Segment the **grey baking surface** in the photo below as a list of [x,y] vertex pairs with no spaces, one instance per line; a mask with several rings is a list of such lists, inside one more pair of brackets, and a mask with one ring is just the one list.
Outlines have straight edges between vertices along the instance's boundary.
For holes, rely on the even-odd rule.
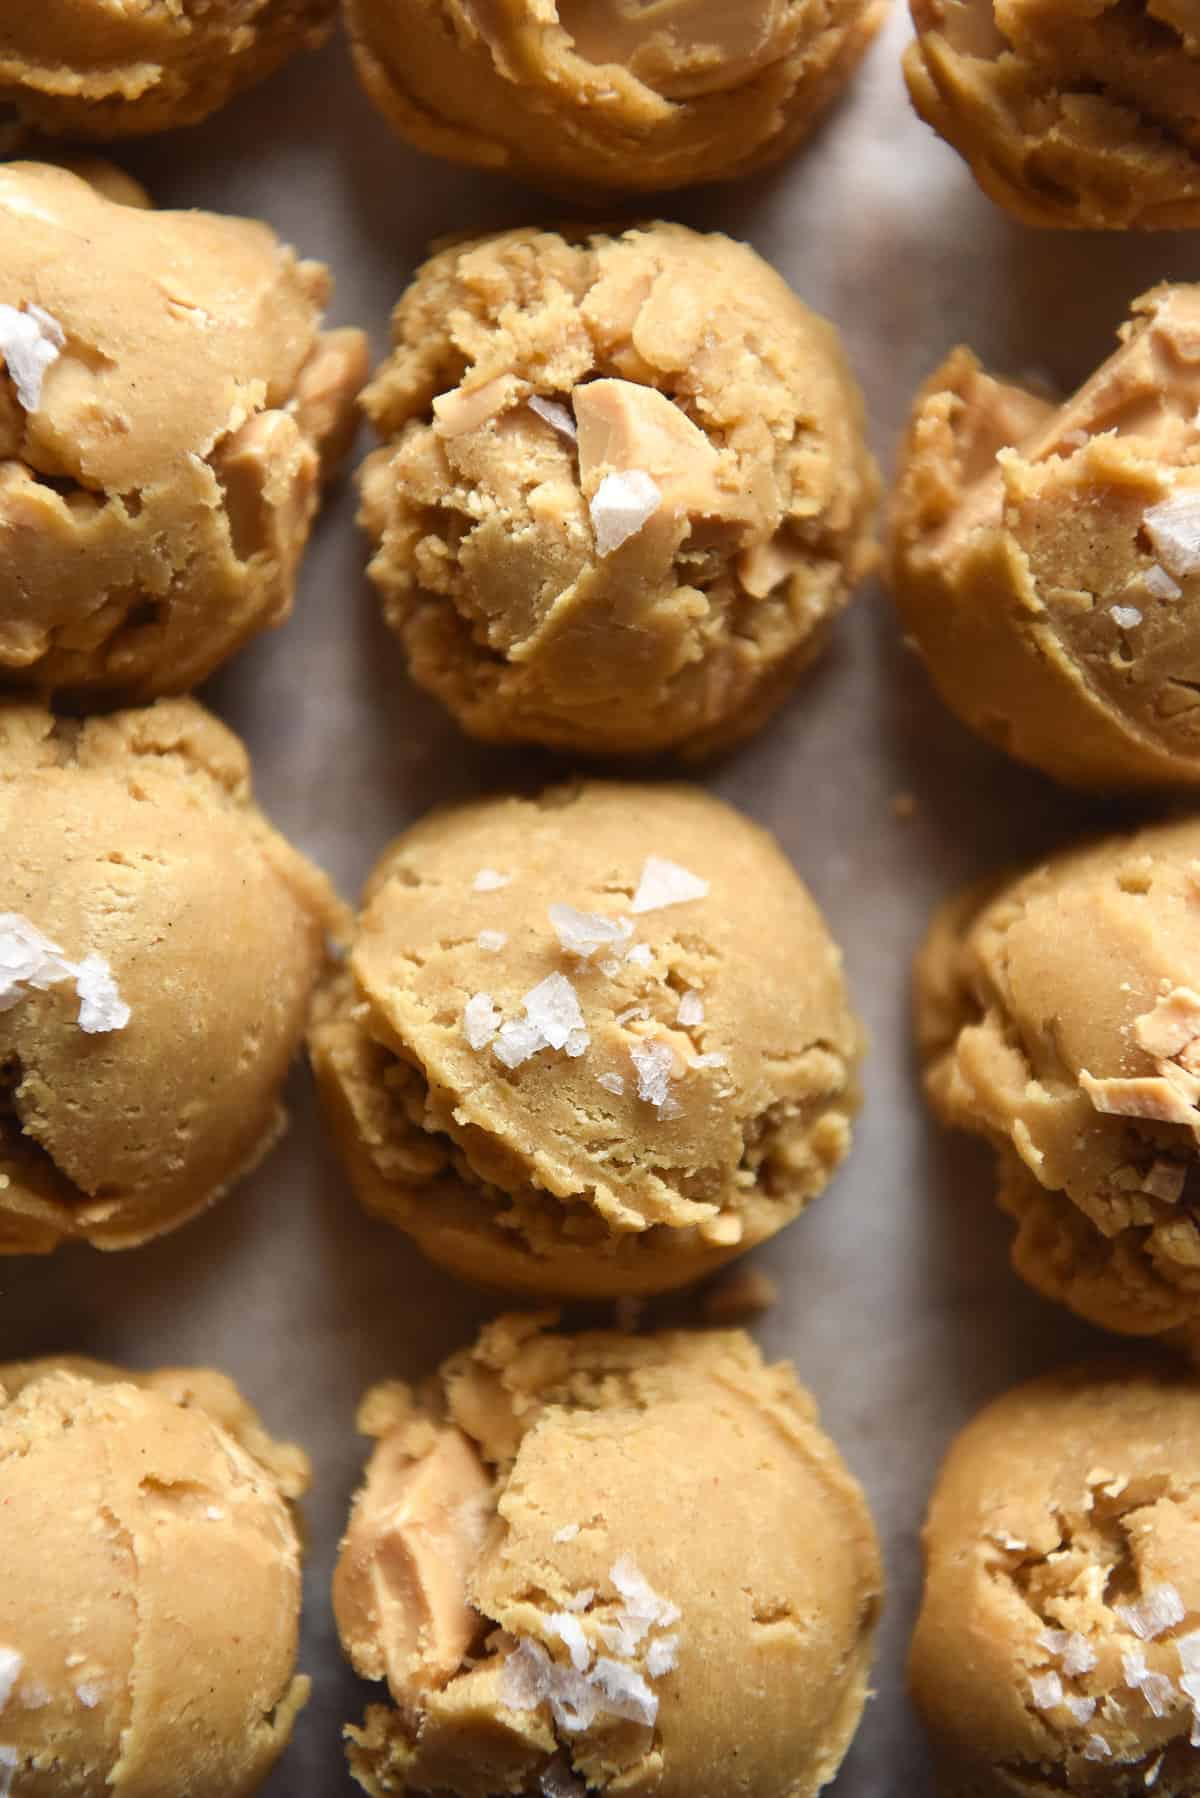
[[[917,1528],[936,1462],[953,1431],[989,1395],[1100,1340],[1029,1294],[1006,1269],[1007,1226],[990,1204],[987,1158],[970,1144],[943,1139],[921,1111],[907,1029],[909,957],[931,906],[944,891],[1001,860],[1036,854],[1102,814],[987,752],[946,717],[907,655],[877,585],[867,586],[843,622],[832,651],[761,738],[707,774],[711,786],[775,829],[843,940],[856,998],[874,1037],[854,1153],[828,1194],[756,1260],[779,1278],[783,1300],[757,1331],[768,1354],[793,1356],[869,1495],[885,1541],[890,1590],[872,1704],[837,1785],[837,1798],[921,1798],[932,1789],[924,1747],[903,1690],[903,1656],[918,1592]],[[338,1733],[371,1695],[341,1665],[326,1594],[335,1546],[362,1460],[353,1407],[369,1380],[425,1373],[494,1307],[424,1264],[403,1238],[359,1212],[322,1133],[306,1072],[291,1079],[292,1132],[256,1178],[210,1216],[142,1252],[0,1262],[0,1359],[71,1349],[136,1364],[212,1362],[236,1375],[275,1431],[302,1440],[314,1458],[303,1657],[315,1694],[267,1791],[269,1798],[337,1798],[350,1793]],[[846,102],[786,170],[749,184],[661,201],[664,214],[749,238],[816,307],[839,322],[866,393],[876,449],[888,464],[914,386],[960,337],[997,365],[1073,384],[1104,354],[1131,297],[1160,278],[1200,277],[1200,248],[1188,238],[1063,237],[1029,233],[1004,220],[907,108],[897,61],[908,23],[897,11]],[[353,894],[385,841],[435,802],[560,773],[562,763],[476,748],[406,680],[399,651],[375,620],[349,482],[342,483],[316,530],[292,622],[242,655],[203,695],[251,744],[259,796],[280,825]],[[423,159],[392,140],[356,88],[342,46],[294,67],[202,128],[139,147],[122,158],[167,203],[258,214],[337,272],[336,320],[366,324],[381,349],[390,308],[432,236],[560,217],[554,204],[493,179]],[[912,792],[916,815],[898,818],[892,800]]]

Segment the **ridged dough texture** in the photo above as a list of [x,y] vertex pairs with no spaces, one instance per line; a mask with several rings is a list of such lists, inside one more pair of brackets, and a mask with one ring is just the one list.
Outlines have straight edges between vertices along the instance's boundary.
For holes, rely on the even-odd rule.
[[[667,1290],[696,1279],[787,1225],[823,1187],[848,1149],[862,1034],[848,1004],[839,951],[805,888],[767,833],[696,788],[595,783],[550,789],[537,800],[484,800],[429,816],[387,850],[369,882],[348,959],[317,995],[310,1046],[319,1087],[355,1188],[367,1207],[411,1234],[431,1258],[482,1284],[524,1292],[602,1296]],[[507,1022],[520,1019],[524,997],[553,975],[571,983],[589,1040],[580,1054],[549,1048],[512,1067],[465,1035],[464,1007],[486,993]],[[630,911],[648,856],[664,857],[710,884],[707,895],[655,911]],[[625,943],[582,960],[563,946],[547,912],[560,903],[633,929]],[[641,1097],[646,1056],[661,1062],[665,1083],[654,1100]],[[684,993],[700,994],[701,1022],[679,1021]],[[474,879],[484,869],[509,879],[501,889],[477,891]]]
[[998,1150],[998,1202],[1018,1221],[1013,1264],[1030,1285],[1106,1328],[1132,1335],[1194,1334],[1200,1321],[1200,1231],[1197,1220],[1200,1079],[1195,1075],[1194,1039],[1200,1039],[1200,821],[1190,819],[1092,843],[1057,855],[1026,876],[967,893],[939,912],[916,965],[918,1030],[930,1101],[944,1121],[982,1136]]
[[651,0],[425,0],[347,0],[346,13],[358,70],[369,94],[393,127],[417,147],[459,162],[499,171],[557,190],[618,189],[647,192],[742,175],[790,154],[849,80],[885,16],[886,0]]
[[354,398],[366,371],[366,340],[356,331],[321,332],[321,312],[331,285],[320,263],[301,261],[263,223],[196,212],[160,212],[117,202],[64,168],[19,162],[0,167],[0,303],[19,310],[33,303],[56,322],[66,341],[44,375],[38,408],[28,411],[0,365],[0,687],[106,703],[139,701],[193,687],[260,630],[282,621],[291,609],[296,573],[318,503],[321,469],[331,470],[354,430]]
[[285,1747],[310,1683],[295,1675],[300,1607],[300,1547],[290,1504],[308,1485],[308,1462],[300,1449],[272,1441],[230,1379],[204,1368],[135,1373],[76,1358],[0,1366],[0,1785],[19,1798],[244,1798],[258,1789]]
[[[1159,286],[1136,301],[1118,348],[1073,397],[1058,405],[986,374],[969,350],[956,349],[918,394],[902,456],[893,506],[889,580],[903,622],[945,701],[963,721],[1003,750],[1067,783],[1103,789],[1200,785],[1200,286]],[[1157,521],[1182,516],[1172,543]]]
[[911,0],[917,36],[904,55],[904,69],[912,102],[922,117],[966,159],[980,185],[999,204],[1030,225],[1095,229],[1192,229],[1200,224],[1200,31],[1192,0]]
[[69,985],[26,994],[0,1013],[0,1253],[46,1252],[66,1240],[86,1240],[101,1248],[131,1247],[182,1223],[211,1204],[266,1153],[284,1126],[279,1090],[307,1023],[310,995],[326,959],[326,932],[342,928],[343,912],[324,877],[273,830],[250,799],[248,756],[238,739],[194,702],[180,700],[83,722],[60,719],[37,707],[0,706],[0,912],[23,916],[77,962],[90,953],[106,958],[132,1015],[125,1028],[88,1036],[76,1024],[78,1004]]
[[[877,474],[863,438],[863,405],[836,336],[747,245],[659,222],[614,237],[520,230],[450,247],[426,263],[394,312],[393,349],[364,394],[365,407],[386,443],[362,467],[363,519],[376,547],[370,571],[417,680],[443,700],[470,733],[492,741],[533,741],[572,751],[633,754],[676,748],[698,754],[750,734],[787,695],[860,578],[873,566]],[[601,485],[630,474],[655,481],[662,501],[640,530],[604,554],[592,518]],[[566,431],[531,408],[530,399],[562,407]]]
[[[363,1678],[388,1680],[393,1703],[371,1705],[361,1730],[348,1729],[350,1768],[368,1794],[432,1791],[459,1798],[614,1791],[626,1798],[813,1798],[836,1774],[862,1713],[883,1586],[878,1546],[863,1493],[819,1425],[815,1405],[787,1363],[769,1368],[742,1332],[554,1335],[544,1319],[508,1317],[487,1326],[474,1348],[451,1359],[420,1396],[398,1383],[374,1388],[361,1406],[360,1429],[379,1440],[351,1517],[334,1581],[334,1603],[345,1652]],[[518,1643],[533,1645],[566,1675],[586,1657],[614,1656],[656,1701],[653,1721],[601,1711],[583,1729],[560,1725],[547,1704],[514,1706],[505,1668]],[[620,1627],[632,1575],[650,1588],[649,1626],[618,1646],[603,1632]],[[555,1624],[580,1629],[571,1658]]]
[[337,0],[154,0],[150,3],[112,5],[111,0],[5,0],[0,25],[0,146],[6,125],[15,138],[25,131],[82,139],[109,140],[161,131],[199,122],[296,53],[324,43],[332,27]]
[[1194,1662],[1200,1614],[1200,1397],[1194,1377],[1150,1364],[1099,1363],[1033,1380],[988,1405],[957,1438],[939,1475],[924,1530],[925,1587],[909,1663],[913,1695],[934,1744],[940,1798],[1032,1798],[1063,1790],[1093,1798],[1189,1798],[1196,1792],[1195,1703],[1181,1684]]

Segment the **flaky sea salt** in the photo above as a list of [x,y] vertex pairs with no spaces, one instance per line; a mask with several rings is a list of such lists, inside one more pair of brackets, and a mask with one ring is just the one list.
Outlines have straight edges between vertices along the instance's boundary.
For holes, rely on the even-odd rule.
[[563,1601],[563,1609],[570,1613],[578,1614],[588,1610],[596,1597],[595,1588],[588,1587],[582,1589],[571,1595]]
[[494,1055],[507,1067],[516,1068],[549,1046],[540,1029],[528,1019],[520,1020],[511,1020],[502,1025],[493,1046]]
[[612,1583],[624,1601],[624,1613],[626,1618],[636,1624],[644,1625],[638,1640],[651,1628],[657,1626],[669,1627],[680,1621],[679,1607],[655,1591],[632,1558],[624,1554],[611,1566],[609,1576]]
[[508,941],[508,936],[505,932],[485,929],[479,932],[476,939],[477,947],[488,953],[498,953],[504,949]]
[[645,859],[638,886],[632,899],[631,910],[637,915],[706,897],[710,889],[709,882],[669,859],[651,855]]
[[1180,586],[1163,567],[1155,562],[1146,572],[1144,578],[1145,589],[1154,597],[1169,600],[1180,598],[1183,590]]
[[575,1540],[580,1533],[580,1525],[576,1523],[570,1523],[563,1526],[554,1533],[553,1541],[558,1544],[564,1544]]
[[488,867],[479,870],[474,877],[472,883],[473,890],[477,892],[489,892],[499,890],[510,884],[512,876]]
[[1145,511],[1143,522],[1146,533],[1161,563],[1172,576],[1183,578],[1200,571],[1200,489],[1193,489],[1176,495]]
[[1192,1722],[1190,1742],[1193,1747],[1200,1746],[1200,1631],[1194,1631],[1176,1640],[1175,1645],[1178,1652],[1181,1666],[1180,1688],[1192,1707]]
[[648,1646],[646,1654],[646,1666],[650,1678],[659,1678],[676,1669],[678,1665],[678,1636],[667,1636],[652,1641]]
[[524,1019],[509,1021],[500,1026],[493,1045],[493,1052],[504,1065],[514,1068],[546,1048],[565,1049],[568,1056],[577,1057],[586,1051],[590,1040],[574,988],[564,975],[555,973],[546,978],[523,997]]
[[1075,1723],[1081,1726],[1090,1722],[1096,1713],[1097,1705],[1097,1699],[1090,1697],[1080,1697],[1068,1695],[1064,1697],[1063,1703]]
[[0,352],[22,408],[28,413],[36,413],[41,403],[43,382],[46,371],[58,359],[66,340],[62,326],[54,317],[36,305],[27,304],[22,311],[7,304],[0,304]]
[[705,1011],[703,1000],[699,992],[690,989],[682,995],[679,1002],[677,1016],[679,1024],[685,1028],[697,1026],[704,1021]]
[[627,953],[626,960],[635,966],[644,967],[650,966],[653,960],[653,951],[649,944],[635,944]]
[[585,1672],[591,1663],[591,1650],[586,1633],[577,1616],[565,1611],[552,1613],[545,1619],[548,1632],[566,1645],[573,1666],[577,1671]]
[[597,1076],[598,1084],[610,1093],[616,1096],[623,1096],[625,1089],[625,1080],[620,1074],[613,1072],[603,1072]]
[[100,1034],[122,1029],[128,1024],[131,1014],[129,1005],[121,999],[111,968],[105,959],[95,954],[89,954],[76,967],[75,990],[80,1002],[78,1017],[79,1028],[87,1034]]
[[589,508],[594,531],[598,556],[605,558],[642,530],[662,503],[661,491],[651,476],[641,469],[625,472],[611,472],[604,477],[591,500]]
[[1061,1678],[1057,1672],[1050,1671],[1032,1677],[1030,1681],[1030,1689],[1033,1705],[1040,1710],[1050,1710],[1061,1704],[1063,1697],[1063,1688]]
[[223,1521],[225,1517],[225,1511],[218,1507],[209,1505],[206,1509],[206,1518],[210,1521]]
[[1185,1619],[1186,1611],[1177,1589],[1172,1584],[1162,1583],[1153,1587],[1134,1603],[1114,1605],[1115,1613],[1133,1634],[1145,1641],[1153,1640]]
[[1110,615],[1120,629],[1133,629],[1141,624],[1143,616],[1139,609],[1133,606],[1113,605],[1109,607]]
[[1171,1698],[1177,1694],[1173,1683],[1167,1676],[1147,1669],[1144,1652],[1139,1648],[1122,1652],[1122,1666],[1126,1684],[1130,1689],[1140,1692],[1154,1717],[1164,1717]]
[[18,913],[0,913],[0,1012],[10,1009],[32,992],[44,992],[51,986],[73,980],[80,1004],[77,1021],[81,1030],[91,1035],[125,1028],[131,1016],[130,1007],[122,1000],[108,962],[97,954],[88,954],[78,964],[68,959],[61,948]]
[[1084,1759],[1095,1761],[1110,1758],[1112,1751],[1108,1742],[1102,1737],[1097,1734],[1088,1734],[1082,1753]]
[[658,1699],[643,1676],[636,1670],[608,1657],[598,1657],[590,1677],[594,1685],[603,1696],[605,1710],[620,1718],[653,1727],[657,1717]]
[[5,1745],[0,1745],[0,1798],[9,1798],[12,1788],[19,1759],[18,1752],[15,1748]]
[[24,1664],[22,1655],[12,1649],[0,1646],[0,1711],[3,1711],[11,1695]]
[[555,902],[548,907],[551,922],[563,948],[582,959],[589,959],[597,948],[606,948],[625,943],[632,934],[632,927],[626,919],[613,919],[598,913],[582,912],[569,905]]
[[547,399],[539,395],[532,395],[527,402],[529,409],[557,432],[572,441],[577,440],[577,428],[573,417],[566,407],[559,402]]
[[691,1065],[697,1069],[719,1069],[727,1067],[729,1061],[725,1053],[718,1051],[710,1051],[696,1056]]
[[103,1688],[95,1682],[81,1682],[75,1686],[76,1695],[79,1701],[85,1708],[92,1709],[96,1708],[99,1704],[103,1695]]
[[637,1076],[637,1091],[639,1099],[654,1106],[658,1117],[663,1120],[676,1118],[682,1115],[682,1108],[672,1094],[671,1082],[675,1069],[675,1056],[668,1043],[653,1042],[631,1046],[630,1054]]
[[470,1047],[474,1050],[481,1050],[491,1042],[500,1026],[501,1017],[488,992],[479,992],[468,998],[463,1011],[463,1032]]

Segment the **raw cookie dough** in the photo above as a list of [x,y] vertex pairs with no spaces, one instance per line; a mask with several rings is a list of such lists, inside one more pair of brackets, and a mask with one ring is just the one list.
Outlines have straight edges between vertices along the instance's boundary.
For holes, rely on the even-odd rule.
[[107,139],[145,134],[196,123],[223,106],[233,95],[268,75],[296,52],[321,45],[332,27],[336,0],[190,0],[141,0],[135,5],[99,0],[4,0],[0,29],[0,127],[17,136],[24,130],[76,138]]
[[419,1397],[397,1382],[373,1389],[360,1409],[360,1429],[378,1439],[334,1575],[334,1603],[344,1650],[362,1677],[387,1681],[393,1704],[369,1706],[362,1730],[348,1729],[351,1771],[368,1794],[433,1792],[452,1798],[490,1798],[498,1792],[572,1798],[609,1791],[636,1798],[811,1798],[833,1778],[861,1717],[883,1584],[878,1547],[864,1495],[819,1425],[815,1405],[786,1363],[769,1368],[742,1332],[546,1335],[546,1318],[508,1316],[486,1327],[474,1349],[452,1358]]
[[902,459],[893,510],[889,579],[903,621],[945,701],[966,723],[1007,752],[1069,783],[1101,788],[1200,783],[1200,286],[1159,286],[1136,302],[1115,354],[1061,407],[986,374],[968,350],[956,349],[918,395]]
[[1064,1791],[1104,1798],[1182,1798],[1198,1791],[1195,1731],[1200,1728],[1200,1394],[1194,1378],[1154,1367],[1103,1363],[1037,1379],[990,1404],[957,1438],[942,1469],[923,1534],[927,1577],[909,1665],[914,1698],[934,1742],[940,1798],[1026,1798]]
[[353,400],[366,371],[366,341],[358,331],[320,329],[331,282],[322,264],[300,261],[261,223],[196,212],[158,212],[115,201],[62,167],[20,162],[0,167],[0,688],[60,693],[89,701],[139,700],[192,687],[260,630],[286,617],[324,471],[331,472],[354,427]]
[[273,1442],[230,1380],[205,1368],[139,1373],[68,1358],[0,1367],[0,1789],[20,1798],[237,1798],[257,1791],[287,1743],[310,1682],[295,1676],[301,1594],[299,1542],[289,1505],[308,1485],[308,1462],[298,1447]]
[[0,707],[0,1174],[0,1254],[43,1252],[82,1238],[101,1248],[128,1248],[174,1227],[213,1203],[269,1150],[284,1125],[279,1089],[305,1027],[312,988],[326,960],[326,932],[342,926],[343,912],[324,877],[274,831],[251,801],[248,758],[239,740],[194,702],[181,700],[80,723],[25,706]]
[[1195,1330],[1200,1321],[1200,1164],[1200,820],[1188,820],[1102,840],[1059,854],[1025,877],[968,892],[938,913],[917,963],[917,1022],[929,1098],[943,1121],[982,1135],[998,1152],[998,1203],[1018,1221],[1013,1263],[1028,1283],[1100,1325],[1131,1335]]
[[370,570],[418,682],[439,696],[473,735],[588,752],[706,751],[752,733],[789,692],[858,581],[873,565],[877,472],[863,440],[863,404],[836,336],[746,244],[659,222],[612,237],[519,230],[446,248],[426,263],[394,312],[393,351],[365,392],[364,404],[386,444],[362,468],[363,520],[377,548]]
[[373,872],[349,957],[317,996],[310,1046],[320,1090],[355,1187],[364,1205],[411,1234],[432,1259],[481,1284],[518,1291],[600,1296],[657,1292],[690,1283],[782,1228],[822,1189],[849,1147],[862,1033],[848,1005],[839,952],[807,892],[768,834],[697,788],[599,783],[555,787],[536,800],[488,799],[432,815],[393,843]]
[[909,96],[920,115],[965,158],[990,197],[1028,224],[1051,227],[1189,229],[1200,224],[1200,20],[1190,0],[958,0],[911,0],[917,36],[904,55]]
[[346,13],[360,75],[371,97],[397,132],[423,150],[561,190],[609,189],[651,191],[739,176],[786,156],[809,134],[823,110],[846,85],[885,16],[886,0],[485,0],[347,0]]

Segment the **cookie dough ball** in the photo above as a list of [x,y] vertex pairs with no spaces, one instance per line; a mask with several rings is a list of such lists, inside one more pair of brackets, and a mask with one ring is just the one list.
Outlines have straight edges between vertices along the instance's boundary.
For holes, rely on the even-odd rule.
[[608,784],[561,786],[535,800],[491,799],[432,815],[394,843],[373,872],[348,960],[319,994],[310,1041],[318,1082],[353,1182],[365,1206],[411,1234],[432,1259],[479,1283],[519,1291],[595,1296],[658,1292],[691,1282],[781,1229],[823,1188],[848,1148],[862,1033],[848,1005],[839,952],[807,892],[769,835],[698,789]]
[[191,701],[173,701],[78,724],[33,707],[0,707],[0,1191],[0,1253],[46,1252],[71,1239],[108,1249],[131,1247],[175,1227],[213,1203],[271,1147],[284,1126],[279,1091],[306,1024],[311,991],[326,961],[326,932],[341,927],[342,911],[324,877],[273,831],[251,800],[247,756],[236,737]]
[[1036,1380],[990,1404],[958,1437],[939,1476],[924,1531],[926,1586],[909,1662],[913,1694],[934,1742],[941,1798],[1000,1798],[1063,1791],[1104,1798],[1130,1798],[1148,1791],[1174,1798],[1197,1791],[1194,1731],[1200,1724],[1200,1395],[1194,1378],[1156,1369],[1098,1364]]
[[0,116],[17,135],[24,130],[79,139],[115,139],[196,124],[299,52],[322,44],[331,28],[337,0],[206,0],[203,6],[159,3],[114,6],[109,0],[6,0],[0,31]]
[[966,894],[939,914],[917,964],[918,1024],[931,1102],[945,1121],[984,1136],[998,1151],[999,1203],[1018,1220],[1014,1265],[1032,1285],[1098,1324],[1130,1335],[1157,1334],[1200,1324],[1200,1237],[1195,1206],[1200,1174],[1200,821],[1192,819],[1102,840],[1059,855],[1023,878]]
[[175,1798],[239,1798],[257,1791],[285,1746],[310,1682],[295,1675],[301,1593],[298,1538],[288,1503],[307,1487],[308,1461],[298,1448],[273,1442],[230,1380],[204,1369],[139,1374],[70,1359],[0,1367],[0,1775],[0,1788],[19,1798],[111,1798],[111,1794],[167,1794]]
[[815,1406],[787,1363],[768,1368],[742,1332],[561,1336],[544,1333],[545,1319],[506,1317],[487,1327],[474,1349],[451,1359],[420,1397],[397,1384],[376,1388],[361,1407],[360,1428],[378,1440],[350,1520],[333,1584],[342,1646],[361,1677],[387,1681],[393,1704],[370,1706],[362,1729],[349,1729],[351,1771],[367,1793],[437,1792],[451,1798],[617,1792],[631,1798],[812,1798],[835,1776],[862,1714],[882,1585],[878,1546],[863,1493],[819,1425]]
[[519,230],[442,250],[420,272],[393,315],[394,350],[365,392],[365,405],[386,444],[362,468],[363,520],[377,548],[370,570],[417,681],[441,698],[474,736],[596,753],[703,752],[751,733],[785,697],[872,560],[876,470],[863,441],[863,405],[833,329],[810,311],[748,246],[661,222],[611,238]]
[[358,70],[369,94],[394,128],[419,149],[562,191],[596,189],[653,191],[739,176],[786,156],[809,134],[823,110],[846,85],[884,18],[885,0],[603,0],[510,0],[502,6],[479,7],[470,0],[347,0],[346,12]]
[[993,199],[1027,224],[1052,227],[1173,229],[1200,226],[1200,29],[1188,0],[1153,0],[1133,6],[1110,0],[911,0],[917,37],[905,53],[904,65],[910,96],[919,114],[966,159],[980,185]]
[[1137,301],[1116,353],[1060,407],[985,374],[969,351],[957,349],[928,382],[916,401],[894,503],[890,580],[900,613],[944,700],[967,724],[1009,753],[1068,783],[1104,788],[1200,783],[1200,286],[1160,286]]
[[21,162],[0,167],[0,687],[60,693],[88,701],[139,700],[192,687],[259,631],[282,620],[290,610],[297,570],[317,504],[322,461],[331,469],[353,430],[353,401],[366,369],[365,341],[358,331],[321,331],[321,311],[331,285],[322,264],[300,261],[261,223],[194,212],[161,212],[117,202],[62,167]]

